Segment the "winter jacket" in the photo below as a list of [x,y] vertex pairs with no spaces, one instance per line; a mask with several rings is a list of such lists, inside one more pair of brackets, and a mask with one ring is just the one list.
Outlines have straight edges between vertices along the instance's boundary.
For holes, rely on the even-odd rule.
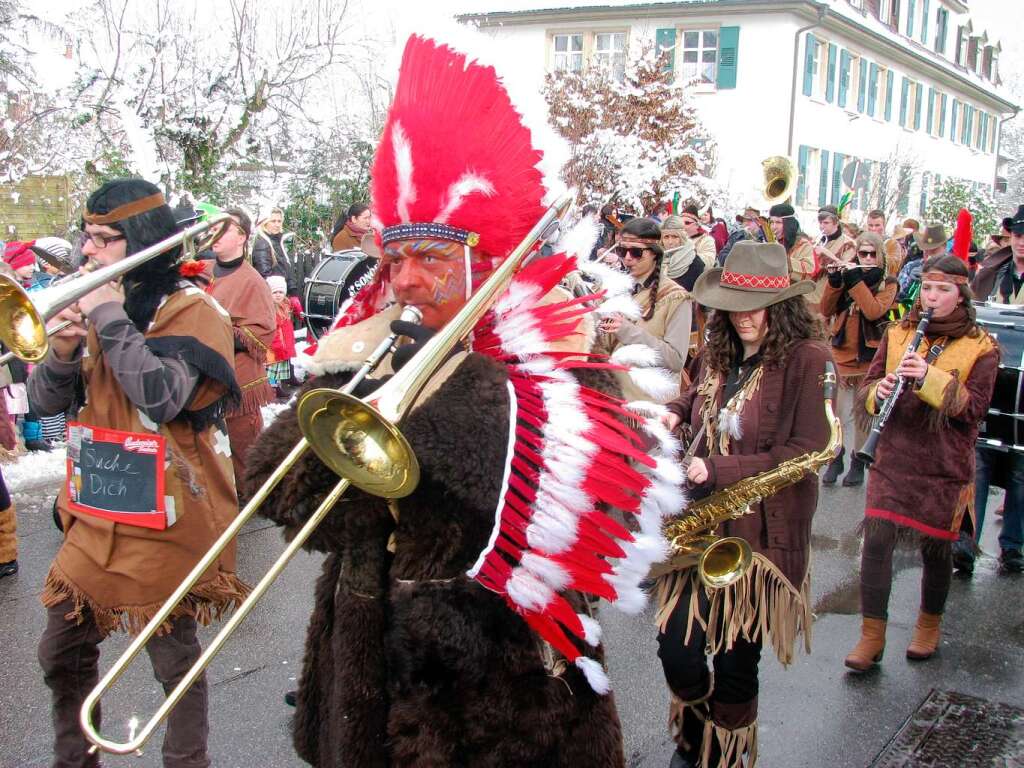
[[298,292],[292,259],[284,243],[282,233],[269,234],[258,228],[255,236],[252,249],[252,266],[265,278],[275,274],[285,278],[287,286],[287,292],[289,296],[297,296]]

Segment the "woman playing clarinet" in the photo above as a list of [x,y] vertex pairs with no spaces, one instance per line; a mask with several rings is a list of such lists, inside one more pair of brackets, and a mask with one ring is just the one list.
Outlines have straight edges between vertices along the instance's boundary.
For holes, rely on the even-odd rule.
[[[941,620],[952,576],[951,545],[957,538],[963,514],[973,514],[974,447],[980,422],[992,396],[999,358],[998,345],[977,325],[966,265],[956,256],[944,255],[930,259],[923,267],[920,297],[903,321],[887,328],[858,396],[868,414],[876,415],[890,396],[896,398],[878,441],[868,481],[861,572],[862,635],[844,663],[851,669],[863,673],[881,660],[884,651],[888,604],[892,580],[892,555],[898,539],[918,542],[923,562],[920,610],[906,658],[919,661],[932,657],[938,646]],[[932,310],[921,344],[915,349],[909,348],[924,311]]]

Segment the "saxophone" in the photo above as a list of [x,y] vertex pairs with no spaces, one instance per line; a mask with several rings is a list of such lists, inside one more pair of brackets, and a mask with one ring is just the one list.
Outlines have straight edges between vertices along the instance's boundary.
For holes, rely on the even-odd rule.
[[714,529],[723,523],[751,513],[758,502],[799,481],[809,472],[814,472],[835,458],[842,445],[842,427],[834,407],[837,383],[835,365],[829,360],[822,378],[825,413],[830,426],[830,437],[822,451],[809,452],[783,462],[773,469],[739,481],[689,505],[684,514],[670,519],[663,524],[663,534],[669,542],[673,556],[698,556],[698,574],[708,588],[720,588],[730,585],[745,574],[752,560],[752,552],[748,543],[739,537],[720,537],[713,534]]

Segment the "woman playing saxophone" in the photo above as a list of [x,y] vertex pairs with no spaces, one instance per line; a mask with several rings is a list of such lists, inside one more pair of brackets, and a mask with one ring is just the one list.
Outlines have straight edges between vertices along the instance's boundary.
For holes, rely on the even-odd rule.
[[[831,434],[824,406],[823,373],[831,358],[820,322],[809,311],[805,296],[814,288],[811,281],[790,282],[787,254],[780,244],[737,243],[722,267],[707,271],[695,283],[695,299],[715,311],[709,323],[709,335],[697,379],[680,398],[668,405],[667,428],[688,425],[698,436],[686,472],[694,496],[706,495],[825,447]],[[796,635],[808,629],[807,581],[811,520],[817,501],[817,478],[812,474],[751,505],[750,512],[719,526],[719,534],[744,537],[754,551],[751,567],[732,584],[715,590],[704,585],[692,560],[676,559],[671,572],[659,578],[659,654],[673,699],[671,717],[677,749],[671,766],[751,766],[756,764],[758,673],[762,644],[769,641],[783,664],[791,661]],[[713,677],[707,667],[706,653],[712,655]]]

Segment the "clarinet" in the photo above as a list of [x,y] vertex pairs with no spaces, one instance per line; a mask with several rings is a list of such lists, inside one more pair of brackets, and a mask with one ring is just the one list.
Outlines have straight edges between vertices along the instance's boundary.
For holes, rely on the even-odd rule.
[[[878,415],[873,422],[870,432],[864,444],[856,453],[856,458],[868,465],[872,464],[875,460],[875,453],[880,436],[906,384],[906,377],[899,376],[893,389],[880,408]],[[921,317],[916,329],[915,335],[905,351],[902,359],[911,353],[917,350],[925,334],[933,313],[934,308],[928,308]]]

